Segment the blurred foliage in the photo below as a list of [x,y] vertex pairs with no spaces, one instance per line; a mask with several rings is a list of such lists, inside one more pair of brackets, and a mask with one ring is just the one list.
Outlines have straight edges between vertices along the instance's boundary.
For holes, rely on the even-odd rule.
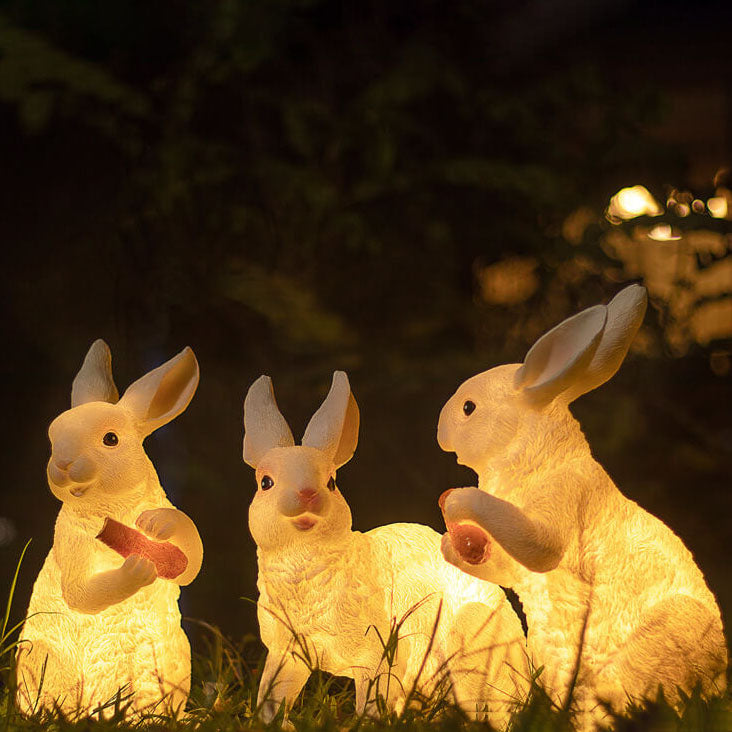
[[[123,148],[113,165],[126,173],[107,237],[126,250],[114,266],[124,268],[129,248],[164,246],[166,268],[178,268],[179,282],[163,282],[167,303],[185,310],[189,292],[202,287],[226,300],[243,266],[264,276],[240,279],[238,304],[264,318],[282,347],[299,349],[304,339],[336,346],[336,320],[363,334],[385,333],[391,343],[444,333],[470,318],[472,282],[468,273],[477,256],[493,261],[510,251],[537,255],[546,278],[575,252],[562,244],[561,221],[581,203],[603,201],[609,179],[659,153],[644,137],[644,125],[657,113],[658,103],[644,94],[611,88],[593,67],[532,68],[497,74],[490,48],[496,41],[493,23],[471,23],[478,11],[470,1],[445,7],[438,3],[367,3],[360,7],[331,2],[224,0],[198,7],[167,1],[150,10],[117,1],[95,10],[89,3],[10,2],[0,26],[0,99],[17,109],[22,130],[38,135],[68,125],[87,126],[102,118],[114,121],[93,131]],[[298,295],[283,297],[283,278]],[[18,22],[38,28],[21,31]],[[59,49],[42,34],[57,38]]]

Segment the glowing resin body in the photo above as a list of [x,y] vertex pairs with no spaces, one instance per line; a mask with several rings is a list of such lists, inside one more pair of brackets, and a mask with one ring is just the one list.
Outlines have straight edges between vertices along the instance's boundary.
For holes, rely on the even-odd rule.
[[[133,711],[177,712],[185,705],[190,686],[190,646],[180,624],[179,587],[194,580],[202,561],[202,545],[193,521],[169,503],[141,443],[145,436],[180,413],[189,403],[198,382],[198,366],[190,348],[135,382],[118,402],[111,375],[111,361],[106,344],[98,340],[89,351],[72,391],[72,408],[58,417],[48,429],[53,451],[47,469],[50,489],[63,503],[56,522],[53,545],[34,586],[17,656],[18,703],[24,714],[57,707],[70,716],[89,714],[115,700],[119,693],[122,708],[129,703]],[[158,578],[154,562],[133,553],[125,558],[97,538],[108,518],[130,527],[124,536],[138,536],[137,546],[149,539],[177,546],[186,557],[185,569],[172,580]],[[157,553],[167,556],[172,548],[161,544]]]
[[644,289],[633,285],[622,291],[609,305],[592,307],[557,326],[534,345],[523,363],[498,367],[467,380],[442,409],[437,436],[443,449],[456,452],[458,461],[477,470],[479,487],[452,490],[440,500],[450,533],[466,521],[486,532],[489,550],[484,561],[476,563],[474,555],[461,557],[449,533],[443,537],[443,553],[448,560],[474,576],[513,587],[521,599],[529,626],[528,641],[535,665],[545,667],[541,680],[554,698],[563,703],[580,660],[574,696],[580,728],[588,728],[605,714],[597,701],[607,701],[620,712],[629,700],[656,695],[660,683],[668,699],[678,703],[677,686],[688,692],[699,682],[707,696],[724,690],[727,656],[719,608],[690,552],[666,525],[623,496],[593,457],[578,423],[568,411],[568,402],[608,380],[619,367],[642,320],[646,304]]
[[[524,636],[518,619],[499,587],[470,578],[442,560],[439,533],[418,524],[392,524],[363,533],[351,531],[351,510],[335,484],[335,471],[354,454],[358,432],[358,411],[344,372],[336,372],[329,396],[308,425],[302,446],[294,446],[292,435],[276,406],[269,378],[263,376],[250,388],[245,405],[245,460],[256,469],[259,488],[250,506],[249,527],[258,547],[258,613],[262,638],[269,651],[259,690],[260,715],[269,722],[283,701],[288,710],[314,668],[355,679],[357,712],[374,714],[376,694],[382,696],[390,709],[401,711],[411,691],[431,698],[449,678],[454,699],[468,712],[503,726],[513,705],[524,698],[530,676]],[[384,648],[393,629],[398,634],[397,653],[390,667]]]

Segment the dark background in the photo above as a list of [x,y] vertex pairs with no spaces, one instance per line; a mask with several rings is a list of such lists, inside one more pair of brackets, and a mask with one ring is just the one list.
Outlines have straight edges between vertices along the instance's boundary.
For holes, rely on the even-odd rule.
[[[253,606],[241,597],[255,598],[256,559],[245,521],[254,473],[241,462],[242,400],[249,384],[263,372],[273,376],[280,406],[298,436],[324,396],[335,368],[347,370],[363,416],[357,456],[339,473],[339,486],[351,505],[356,530],[407,519],[443,528],[435,500],[445,488],[474,480],[435,444],[439,408],[466,377],[500,363],[520,361],[535,337],[578,309],[609,299],[629,279],[642,279],[604,245],[612,228],[632,236],[632,222],[615,228],[602,216],[611,196],[621,187],[644,183],[663,204],[674,188],[705,198],[726,185],[732,135],[730,8],[728,3],[455,0],[346,3],[300,0],[181,2],[0,1],[0,268],[3,478],[0,484],[0,588],[7,588],[23,543],[33,537],[19,583],[13,615],[21,618],[36,574],[51,544],[57,503],[46,486],[47,424],[69,404],[71,382],[91,341],[102,336],[110,344],[119,389],[190,344],[201,363],[201,385],[188,411],[145,443],[170,499],[197,522],[205,545],[204,570],[182,596],[183,614],[216,624],[235,639],[256,631]],[[573,406],[596,456],[624,493],[666,521],[690,546],[731,623],[732,589],[729,573],[732,441],[731,326],[704,340],[670,338],[673,303],[691,288],[682,276],[667,293],[654,293],[638,344],[617,377]],[[531,262],[526,288],[497,299],[482,284],[492,264]],[[712,229],[727,249],[696,260],[698,272],[729,258],[729,222],[696,214],[679,222],[689,230]]]

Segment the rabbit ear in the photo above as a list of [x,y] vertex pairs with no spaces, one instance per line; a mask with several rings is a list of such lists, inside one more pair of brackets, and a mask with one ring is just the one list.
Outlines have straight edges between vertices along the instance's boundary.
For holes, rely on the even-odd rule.
[[634,284],[623,289],[607,304],[607,320],[599,343],[590,362],[567,390],[565,396],[569,402],[606,382],[617,372],[643,320],[647,305],[647,291],[642,285]]
[[302,445],[320,449],[331,458],[337,468],[351,460],[357,446],[359,426],[359,409],[350,389],[348,378],[344,371],[336,371],[333,375],[331,388],[323,403],[310,420],[303,437]]
[[192,350],[188,346],[177,355],[165,363],[146,374],[128,387],[119,403],[136,418],[138,429],[142,437],[146,436],[156,429],[170,421],[183,411],[188,405],[193,396],[199,381],[199,370],[198,363]]
[[531,348],[527,354],[522,365],[515,374],[514,388],[521,389],[532,405],[538,408],[545,406],[566,389],[573,385],[578,374],[582,372],[592,358],[600,341],[607,318],[607,307],[598,304],[565,320],[540,338]]
[[271,449],[277,447],[289,447],[294,445],[294,439],[287,423],[278,408],[275,398],[272,382],[269,376],[262,375],[249,388],[244,403],[244,421],[245,433],[243,445],[243,459],[250,466],[256,468],[262,457]]
[[116,403],[119,398],[118,392],[113,379],[110,349],[103,339],[97,339],[88,350],[82,365],[72,384],[71,403],[72,408],[88,402],[97,401]]

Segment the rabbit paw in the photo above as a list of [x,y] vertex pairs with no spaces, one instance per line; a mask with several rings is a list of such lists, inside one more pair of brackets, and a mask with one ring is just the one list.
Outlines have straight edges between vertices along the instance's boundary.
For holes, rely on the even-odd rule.
[[480,579],[486,579],[485,574],[486,565],[482,564],[470,563],[462,557],[454,546],[453,539],[449,533],[445,533],[442,538],[441,543],[441,551],[445,561],[466,573]]
[[484,563],[490,556],[490,540],[486,532],[481,528],[471,524],[465,523],[448,526],[453,546],[464,561],[474,565]]
[[136,523],[138,528],[151,538],[157,541],[166,541],[172,537],[176,532],[177,527],[176,514],[176,509],[162,508],[145,511],[138,516]]
[[[281,707],[281,702],[279,703],[268,699],[262,703],[259,713],[259,718],[267,725],[271,724],[275,719]],[[293,732],[295,727],[288,717],[286,712],[281,721],[281,729],[287,732]]]
[[482,503],[486,499],[486,494],[476,487],[463,487],[446,490],[440,497],[438,502],[444,517],[447,524],[455,524],[467,520],[476,520],[476,516]]
[[484,499],[484,494],[476,488],[472,487],[446,490],[440,497],[439,504],[444,516],[451,540],[451,549],[460,557],[461,561],[473,565],[484,563],[491,556],[491,541],[488,532],[475,523],[474,513],[476,508],[475,504]]
[[120,569],[126,581],[131,585],[139,589],[152,583],[157,577],[157,571],[154,563],[150,560],[135,554],[132,554],[126,558]]

